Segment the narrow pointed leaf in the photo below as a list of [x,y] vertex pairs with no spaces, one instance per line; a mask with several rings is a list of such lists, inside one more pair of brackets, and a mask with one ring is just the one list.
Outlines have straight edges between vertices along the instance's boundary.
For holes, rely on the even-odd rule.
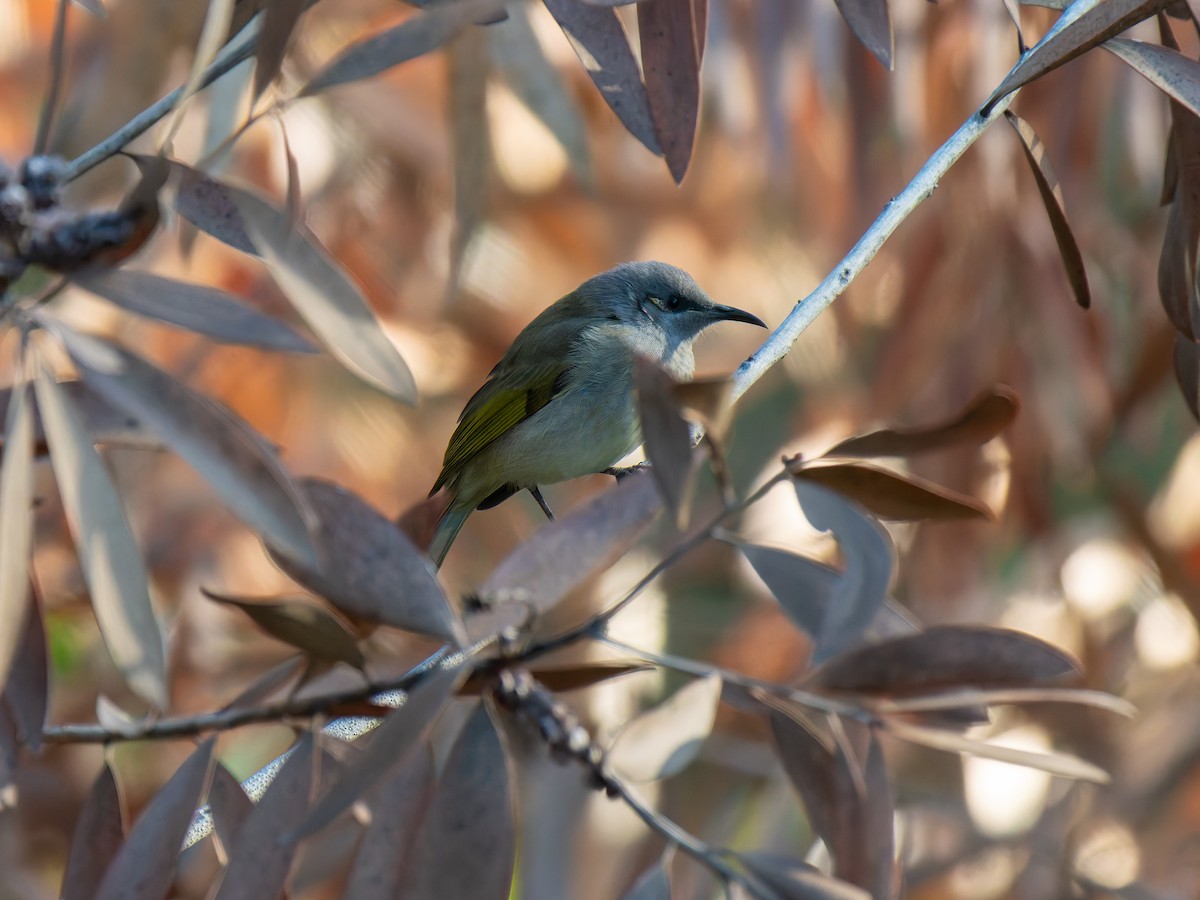
[[679,773],[693,761],[713,727],[721,695],[722,682],[718,676],[713,675],[690,682],[660,705],[637,716],[621,730],[608,753],[608,760],[615,769],[631,780],[644,782],[667,778]]
[[120,791],[112,770],[106,763],[94,782],[76,823],[60,892],[61,900],[90,900],[98,883],[117,854],[125,839],[124,814]]
[[260,347],[265,349],[302,353],[317,352],[313,344],[282,322],[248,307],[234,295],[203,285],[182,282],[144,272],[126,269],[110,269],[76,275],[73,280],[86,290],[132,312],[211,337],[219,342]]
[[606,102],[628,131],[652,153],[661,156],[663,152],[657,137],[646,86],[623,25],[615,10],[602,8],[577,0],[545,0],[546,7],[567,36],[585,69]]
[[165,145],[169,145],[178,131],[190,100],[200,88],[206,70],[215,57],[229,33],[235,0],[208,0],[206,14],[186,81],[174,106],[172,117],[166,129]]
[[449,641],[461,641],[461,625],[439,583],[432,563],[410,543],[402,531],[362,498],[330,482],[309,477],[298,484],[309,506],[314,510],[318,523],[315,539],[321,560],[315,568],[276,556],[276,560],[291,577],[326,600],[349,617],[423,633]]
[[798,480],[795,487],[802,508],[813,527],[833,532],[845,561],[845,567],[817,637],[813,660],[820,662],[859,642],[882,608],[887,596],[895,566],[895,549],[890,537],[880,524],[839,495],[805,480]]
[[253,96],[257,99],[278,76],[292,34],[306,5],[305,0],[268,0],[264,14],[262,26],[256,46]]
[[1010,111],[1005,111],[1005,117],[1021,140],[1023,150],[1032,172],[1053,231],[1064,267],[1079,306],[1085,309],[1090,307],[1091,298],[1083,258],[1067,219],[1062,188],[1050,165],[1043,143],[1028,123]]
[[313,785],[313,754],[314,740],[311,732],[306,732],[293,747],[286,762],[262,798],[248,814],[239,830],[215,900],[255,900],[278,897],[282,893],[293,858],[298,848],[296,842],[280,840],[280,827],[302,818],[309,807]]
[[366,662],[354,636],[336,617],[312,603],[284,598],[279,600],[261,599],[225,595],[202,588],[201,592],[211,600],[239,608],[268,634],[299,649],[313,659],[331,662],[343,662],[355,668],[362,669]]
[[932,519],[942,521],[991,519],[995,517],[985,505],[971,497],[908,474],[901,474],[874,464],[862,462],[820,463],[792,466],[791,473],[795,478],[821,485],[859,504],[880,518],[897,521],[908,521]]
[[506,753],[485,703],[480,702],[463,727],[448,756],[426,818],[410,857],[399,898],[406,900],[424,900],[428,898],[472,898],[476,900],[506,900],[510,894],[516,847],[516,830],[513,818],[511,785]]
[[[1071,23],[1037,44],[1008,75],[985,104],[986,109],[1006,95],[1120,33],[1135,24],[1151,17],[1166,4],[1165,0],[1075,0],[1081,14]],[[1069,6],[1064,15],[1072,14]]]
[[843,654],[810,674],[806,684],[836,691],[901,696],[962,687],[987,688],[1035,686],[1078,673],[1078,664],[1064,652],[1038,639],[1016,631],[978,626],[937,626],[915,635],[887,640]]
[[236,845],[237,834],[249,814],[255,807],[238,782],[225,766],[219,763],[214,766],[207,797],[209,810],[215,832],[228,856]]
[[643,440],[646,454],[652,464],[652,473],[673,516],[677,528],[685,528],[689,513],[692,489],[698,467],[692,443],[690,426],[683,417],[671,392],[673,381],[657,364],[639,356],[635,362],[634,381]]
[[210,738],[194,751],[153,799],[137,821],[94,895],[94,900],[161,900],[167,896],[173,881],[179,852],[193,812],[196,808],[208,776],[215,738]]
[[1015,392],[1004,386],[996,386],[977,397],[962,412],[945,422],[914,429],[886,429],[844,440],[829,450],[825,456],[906,456],[966,443],[983,444],[995,437],[1014,420],[1019,410],[1019,401]]
[[309,96],[334,86],[371,77],[397,65],[432,51],[445,44],[471,23],[487,18],[505,4],[499,0],[449,0],[416,14],[402,23],[347,48],[307,83],[301,92],[301,96]]
[[671,900],[670,885],[667,869],[661,861],[642,874],[629,890],[623,895],[622,900]]
[[819,635],[828,610],[837,591],[841,573],[835,569],[812,559],[772,548],[753,545],[739,545],[740,550],[777,600],[784,611],[795,624],[811,636]]
[[1162,91],[1189,110],[1193,115],[1200,116],[1200,62],[1190,58],[1177,51],[1157,44],[1121,38],[1115,38],[1103,43],[1104,47],[1141,74]]
[[860,42],[888,71],[893,68],[892,56],[893,52],[893,32],[889,9],[886,0],[834,0],[844,19]]
[[1139,712],[1133,704],[1117,696],[1094,690],[1048,687],[1042,688],[958,689],[948,692],[882,701],[875,708],[882,713],[920,712],[935,712],[979,706],[1060,703],[1076,704],[1106,711],[1129,718],[1135,718]]
[[1104,784],[1111,783],[1111,776],[1102,768],[1069,754],[1033,751],[999,745],[985,741],[972,739],[954,732],[921,726],[889,718],[885,726],[890,734],[907,741],[934,749],[971,755],[1032,768],[1058,776]]
[[[1168,318],[1175,329],[1189,339],[1195,339],[1200,330],[1200,295],[1197,288],[1197,246],[1200,241],[1200,173],[1193,165],[1176,165],[1172,180],[1164,182],[1164,190],[1169,188],[1172,196],[1158,269],[1158,284],[1161,301]],[[1181,160],[1192,160],[1200,151],[1200,118],[1172,99],[1170,105],[1172,125],[1168,150],[1168,162],[1173,156]],[[1172,172],[1166,172],[1164,178],[1172,177]]]
[[284,838],[291,841],[319,831],[349,808],[368,790],[379,782],[390,778],[404,766],[414,750],[420,745],[453,696],[465,673],[460,660],[457,665],[442,668],[432,673],[406,695],[404,703],[386,716],[374,731],[364,751],[348,764],[339,777],[319,800],[295,831]]
[[1200,421],[1200,345],[1182,334],[1176,334],[1173,357],[1176,377],[1188,408],[1196,419]]
[[642,0],[637,6],[640,42],[645,85],[659,146],[663,149],[669,170],[676,183],[681,183],[690,162],[699,116],[700,85],[698,52],[695,34],[694,6],[691,0]]
[[681,409],[693,419],[703,424],[708,434],[718,440],[724,440],[731,422],[733,409],[732,381],[727,377],[699,379],[673,384],[670,389],[671,396]]
[[528,604],[539,613],[549,611],[573,589],[594,573],[606,568],[625,553],[640,539],[662,510],[662,499],[652,484],[649,473],[640,472],[623,477],[620,482],[577,509],[547,525],[523,543],[497,566],[479,591],[480,596],[492,603],[517,602]]
[[448,103],[453,155],[453,184],[454,216],[450,250],[450,296],[456,290],[463,263],[470,245],[486,215],[489,176],[492,169],[492,141],[487,106],[487,88],[491,67],[486,34],[476,27],[457,35],[448,47],[449,79]]
[[71,356],[87,383],[109,402],[133,415],[200,473],[232,512],[286,553],[304,561],[316,558],[308,528],[314,519],[277,456],[262,437],[232,411],[200,395],[135,354],[110,342],[73,332],[63,332],[63,339]]
[[209,176],[177,161],[171,161],[171,167],[178,180],[174,204],[179,214],[201,230],[231,247],[247,254],[258,256],[258,251],[246,230],[238,204],[238,197],[247,192]]
[[23,624],[29,612],[29,567],[32,553],[34,516],[33,507],[33,407],[27,383],[23,380],[15,385],[5,421],[5,443],[0,468],[0,556],[0,622],[4,623],[0,631],[0,687],[6,684],[24,629]]
[[[59,389],[68,395],[82,419],[86,430],[96,443],[108,443],[142,447],[162,447],[161,442],[154,438],[129,414],[114,407],[86,386],[84,382],[76,380],[58,381]],[[36,455],[43,456],[48,452],[45,434],[40,415],[34,408],[34,439]],[[7,388],[0,390],[0,414],[7,415],[13,391]]]
[[49,699],[49,655],[41,605],[31,591],[24,627],[7,682],[3,687],[2,703],[7,706],[15,728],[16,735],[21,744],[36,752],[40,750],[47,716]]
[[361,378],[405,403],[416,403],[416,388],[410,370],[379,324],[361,291],[310,233],[300,226],[290,228],[285,215],[252,194],[242,192],[234,197],[246,231],[281,288],[320,340],[343,365]]
[[372,819],[364,834],[350,872],[350,878],[344,896],[346,900],[374,900],[378,898],[398,896],[401,892],[406,860],[429,807],[434,789],[435,772],[432,751],[427,747],[424,752],[415,753],[410,763],[382,788],[376,801],[371,807]]
[[166,667],[163,636],[151,606],[148,581],[143,560],[105,466],[96,451],[73,404],[44,365],[39,365],[35,385],[39,409],[46,432],[55,475],[100,629],[113,660],[132,689],[158,709],[167,705]]

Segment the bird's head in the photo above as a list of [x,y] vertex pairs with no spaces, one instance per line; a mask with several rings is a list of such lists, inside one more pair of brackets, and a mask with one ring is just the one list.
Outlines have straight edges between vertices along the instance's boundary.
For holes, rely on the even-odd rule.
[[663,333],[668,346],[687,344],[707,327],[720,321],[736,321],[767,327],[758,317],[739,309],[715,303],[705,293],[690,275],[681,269],[663,262],[650,261],[625,263],[591,278],[579,288],[578,293],[586,297],[593,309],[604,318],[640,329],[651,329]]

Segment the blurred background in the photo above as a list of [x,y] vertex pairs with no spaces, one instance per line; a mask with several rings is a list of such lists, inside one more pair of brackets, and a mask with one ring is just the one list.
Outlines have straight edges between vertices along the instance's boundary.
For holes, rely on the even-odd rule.
[[[1061,747],[1111,769],[1113,786],[1077,786],[1020,768],[888,744],[910,897],[1196,896],[1200,888],[1200,640],[1200,440],[1171,372],[1172,332],[1157,300],[1156,273],[1165,217],[1159,205],[1168,121],[1165,98],[1111,56],[1095,51],[1024,89],[1014,108],[1038,130],[1061,182],[1092,287],[1092,310],[1075,307],[1048,221],[1014,133],[1000,123],[963,158],[848,291],[739,404],[729,457],[739,490],[764,480],[784,453],[818,454],[844,437],[881,426],[937,423],[993,384],[1011,385],[1023,402],[1017,422],[981,451],[948,451],[917,460],[915,473],[982,498],[997,512],[997,522],[894,527],[902,558],[893,595],[925,622],[995,623],[1031,632],[1079,656],[1089,685],[1131,699],[1142,712],[1132,724],[1063,706],[997,716],[989,732],[1022,747]],[[358,282],[413,370],[422,397],[416,409],[399,406],[322,357],[284,357],[220,345],[117,312],[79,291],[55,301],[66,319],[116,336],[239,412],[280,446],[291,471],[341,482],[393,517],[426,497],[460,409],[522,326],[589,275],[627,259],[659,258],[686,268],[715,299],[753,311],[773,326],[833,267],[890,198],[1003,77],[1018,52],[1013,28],[1001,2],[894,0],[895,70],[889,73],[855,41],[830,0],[712,0],[696,152],[682,185],[613,118],[546,9],[533,4],[522,14],[550,66],[504,50],[511,22],[469,32],[457,46],[291,106],[282,116],[310,227]],[[290,651],[200,595],[201,585],[254,596],[298,591],[189,467],[168,454],[116,447],[107,451],[170,629],[174,712],[219,707]],[[164,0],[105,0],[106,20],[71,9],[64,96],[51,150],[73,158],[186,77],[205,5]],[[684,561],[616,622],[622,638],[783,681],[804,671],[807,645],[735,550],[719,544]],[[576,769],[558,769],[532,751],[522,773],[521,897],[619,897],[662,848],[624,808],[587,792]],[[757,722],[728,713],[690,771],[647,792],[671,817],[711,842],[799,853],[809,832]],[[52,721],[92,721],[98,694],[128,700],[100,642],[49,471],[40,473],[36,570],[53,658]],[[0,815],[1,897],[55,897],[75,819],[104,750],[53,747],[18,772],[19,806]],[[29,152],[45,85],[53,2],[4,0],[0,4],[0,157],[13,166]],[[287,303],[256,262],[174,220],[131,265],[220,287],[293,321]],[[285,68],[285,83],[300,83],[342,47],[412,13],[386,0],[324,0],[305,16]],[[444,567],[445,585],[462,596],[543,520],[524,495],[471,519]],[[199,97],[174,145],[177,157],[195,162],[245,119],[251,68],[245,65]],[[282,199],[288,171],[280,124],[268,116],[207,170]],[[191,749],[181,742],[124,745],[109,751],[133,816]],[[602,735],[677,682],[649,672],[568,697]],[[748,512],[738,531],[760,544],[828,554],[783,488]],[[556,613],[564,624],[620,594],[652,564],[665,532],[636,550]],[[218,753],[237,776],[249,775],[290,744],[290,728],[262,725],[223,736]],[[290,896],[338,897],[353,829],[341,848],[313,841]],[[698,348],[699,373],[727,374],[757,346],[761,333],[733,326],[713,329]],[[135,178],[131,163],[113,159],[72,186],[76,205],[114,205]],[[450,83],[468,66],[487,67],[483,119],[452,116]],[[548,489],[549,502],[562,512],[610,483],[602,476]],[[673,862],[676,897],[709,896],[714,887],[688,859]],[[413,661],[426,645],[380,637],[375,657]],[[1029,43],[1054,20],[1050,9],[1021,10]],[[204,896],[201,875],[180,892]]]

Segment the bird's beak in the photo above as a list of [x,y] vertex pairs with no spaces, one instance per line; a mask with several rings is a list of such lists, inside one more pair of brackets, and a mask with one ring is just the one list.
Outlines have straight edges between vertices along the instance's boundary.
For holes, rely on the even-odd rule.
[[768,326],[758,317],[748,312],[727,305],[714,304],[710,313],[714,319],[741,322],[767,328]]

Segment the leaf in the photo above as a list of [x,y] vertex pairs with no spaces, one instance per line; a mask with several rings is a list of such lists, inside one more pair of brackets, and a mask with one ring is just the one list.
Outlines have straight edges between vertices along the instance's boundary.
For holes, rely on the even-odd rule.
[[890,537],[879,523],[836,494],[813,484],[798,480],[795,487],[804,514],[815,528],[833,532],[845,561],[845,568],[816,639],[814,661],[821,662],[859,640],[885,603],[895,566],[895,549]]
[[642,0],[637,6],[640,43],[646,92],[658,142],[662,148],[671,174],[677,184],[682,182],[690,161],[699,117],[700,83],[693,0]]
[[893,30],[887,0],[835,0],[837,7],[854,34],[866,49],[888,70],[893,69]]
[[346,49],[308,82],[300,92],[300,96],[310,96],[333,86],[372,77],[402,63],[432,51],[447,43],[472,22],[487,18],[505,5],[501,0],[449,0],[436,4],[404,21]]
[[264,632],[299,649],[313,659],[331,662],[342,662],[361,670],[365,664],[365,659],[353,634],[334,616],[312,603],[294,600],[267,601],[259,599],[223,595],[201,587],[201,594],[216,602],[234,606],[246,613]]
[[121,794],[112,769],[106,763],[93,783],[75,826],[59,896],[64,900],[90,900],[97,885],[125,840],[124,814]]
[[227,856],[236,845],[237,834],[249,814],[255,807],[238,782],[225,766],[219,763],[214,766],[210,785],[207,794],[208,807],[212,821],[213,828]]
[[671,385],[670,393],[677,406],[690,418],[702,423],[708,434],[718,441],[725,439],[732,419],[733,405],[732,381],[727,376],[718,378],[696,379],[685,382],[677,382]]
[[412,850],[398,897],[407,900],[424,900],[428,898],[471,898],[475,900],[507,900],[514,870],[516,838],[507,756],[485,703],[480,702],[465,723],[446,760],[429,811]]
[[401,530],[359,496],[331,482],[310,478],[301,480],[298,486],[308,506],[314,510],[318,525],[314,536],[320,562],[313,568],[276,555],[276,562],[294,579],[352,618],[383,624],[457,642],[462,638],[461,625],[437,579],[432,563],[410,543]]
[[1200,420],[1200,345],[1182,334],[1177,334],[1175,338],[1174,353],[1174,364],[1176,376],[1185,400],[1194,417]]
[[21,744],[36,752],[42,747],[42,733],[45,726],[48,706],[49,670],[48,650],[41,606],[31,591],[28,601],[23,632],[19,632],[19,642],[7,680],[3,687],[2,702],[9,710],[17,737]]
[[312,235],[300,226],[290,227],[284,214],[250,193],[238,192],[234,197],[246,231],[279,285],[319,339],[344,366],[359,377],[403,402],[413,404],[416,399],[416,388],[409,368],[382,329],[358,287],[335,263]]
[[647,472],[624,476],[619,483],[568,514],[548,524],[523,543],[496,567],[479,591],[480,596],[490,603],[521,602],[540,613],[548,612],[575,587],[596,572],[609,567],[642,537],[663,508],[661,497],[651,484]]
[[454,216],[450,252],[450,285],[447,294],[453,296],[468,249],[486,214],[488,182],[492,166],[492,142],[487,111],[487,84],[490,67],[487,38],[477,27],[457,35],[448,48],[449,72],[449,90],[448,97],[453,153]]
[[256,45],[256,62],[253,93],[253,98],[258,98],[273,81],[278,77],[289,42],[306,4],[305,0],[268,0],[264,13],[262,25]]
[[694,477],[698,469],[697,458],[693,451],[690,425],[682,416],[670,390],[675,382],[659,365],[639,355],[634,363],[634,382],[645,453],[652,464],[652,473],[670,510],[677,528],[685,527],[689,514]]
[[714,674],[691,682],[660,705],[637,716],[621,729],[609,750],[608,761],[619,772],[632,781],[645,782],[671,777],[686,768],[693,760],[713,728],[721,694],[722,683],[720,677]]
[[[1164,309],[1174,329],[1193,340],[1200,329],[1200,298],[1197,293],[1197,245],[1200,240],[1200,173],[1194,165],[1176,165],[1173,179],[1170,172],[1164,174],[1164,190],[1170,189],[1172,197],[1158,270],[1158,287]],[[1200,119],[1172,99],[1170,103],[1172,126],[1168,148],[1168,160],[1173,156],[1183,160],[1193,160],[1200,151]]]
[[132,689],[157,708],[164,708],[168,701],[163,636],[151,606],[148,581],[143,560],[105,466],[92,445],[72,401],[56,382],[44,362],[38,365],[35,389],[61,497],[100,629],[113,660]]
[[644,872],[623,896],[621,900],[671,900],[670,884],[667,870],[664,864],[660,861]]
[[739,858],[747,868],[778,894],[780,900],[870,900],[871,894],[861,888],[824,874],[814,867],[793,858],[776,854],[756,852],[737,854]]
[[895,521],[907,521],[933,519],[943,521],[984,519],[989,520],[995,517],[985,505],[971,497],[908,474],[901,474],[874,464],[857,462],[831,463],[822,461],[788,466],[792,477],[820,485],[858,503],[872,513],[882,518]]
[[1120,33],[1135,24],[1151,17],[1165,5],[1165,0],[1077,0],[1064,12],[1064,16],[1073,16],[1074,20],[1061,29],[1053,30],[1025,55],[993,93],[985,105],[984,110],[989,109],[1000,99],[1017,89]]
[[1024,750],[969,738],[954,732],[921,726],[889,718],[884,724],[888,732],[898,738],[933,749],[966,754],[1032,768],[1058,776],[1102,784],[1111,783],[1111,777],[1105,770],[1077,757],[1066,754]]
[[86,290],[132,312],[211,337],[221,342],[298,353],[317,352],[313,344],[286,325],[247,306],[233,295],[204,285],[181,282],[144,272],[126,269],[109,269],[101,271],[89,271],[73,277],[74,281]]
[[174,105],[172,117],[166,129],[163,144],[164,148],[168,147],[181,126],[184,114],[191,98],[201,88],[205,72],[222,46],[230,30],[235,0],[208,0],[206,14],[187,78]]
[[628,131],[652,153],[661,156],[663,152],[658,141],[646,87],[623,25],[615,10],[602,8],[577,0],[545,0],[545,6],[563,30],[585,69],[606,102]]
[[137,821],[113,862],[109,867],[94,896],[95,900],[160,900],[168,895],[173,879],[180,847],[208,776],[215,738],[209,738],[194,751],[153,799]]
[[1102,44],[1105,48],[1122,60],[1170,97],[1188,109],[1193,115],[1200,116],[1200,63],[1173,49],[1146,42],[1120,38],[1113,38]]
[[579,106],[567,90],[561,74],[549,60],[532,26],[527,7],[514,5],[505,21],[487,27],[486,34],[491,58],[499,72],[521,102],[542,121],[564,150],[577,177],[585,184],[592,181],[591,165],[585,124]]
[[829,450],[825,456],[907,456],[964,443],[983,444],[994,438],[1015,419],[1020,405],[1017,395],[1007,386],[995,386],[977,397],[961,412],[946,422],[909,430],[882,430],[844,440]]
[[248,814],[238,833],[215,900],[254,900],[277,897],[282,893],[293,858],[298,848],[295,841],[280,840],[281,825],[301,819],[308,809],[312,794],[314,761],[313,757],[314,739],[311,732],[306,732],[292,748],[288,759],[262,798]]
[[427,745],[381,790],[376,801],[371,807],[371,821],[363,836],[350,871],[350,878],[344,893],[345,900],[372,900],[400,895],[405,864],[419,828],[430,806],[434,788],[435,771],[432,751]]
[[1034,686],[1077,673],[1078,664],[1064,652],[1040,640],[1016,631],[979,626],[935,626],[919,634],[887,640],[843,654],[812,673],[806,681],[808,685],[841,692],[902,696],[960,687],[995,688]]
[[174,205],[179,214],[201,230],[231,247],[247,254],[258,256],[258,251],[246,231],[241,212],[238,207],[238,198],[246,192],[211,177],[180,162],[172,160],[170,165],[179,182],[175,196]]
[[[111,443],[144,447],[161,447],[161,443],[150,436],[131,415],[114,407],[87,387],[84,382],[76,380],[58,381],[59,389],[68,395],[82,419],[86,430],[96,443]],[[34,407],[34,433],[35,451],[40,457],[48,452],[41,417]],[[0,389],[0,414],[6,415],[11,401],[12,389]]]
[[1120,697],[1095,690],[1049,687],[1043,688],[957,689],[947,693],[938,693],[884,701],[873,706],[880,714],[937,712],[980,706],[1014,704],[1070,703],[1103,710],[1129,718],[1135,717],[1139,712],[1134,705]]
[[739,545],[740,550],[771,592],[790,619],[801,629],[813,637],[820,633],[828,610],[836,594],[841,575],[837,570],[812,559],[772,548],[754,545]]
[[[624,675],[652,670],[652,666],[644,662],[603,661],[592,663],[540,668],[532,667],[528,670],[531,677],[547,690],[558,693],[587,688]],[[494,680],[494,674],[473,670],[460,689],[460,695],[481,694]]]
[[33,464],[33,410],[27,382],[21,379],[14,387],[5,422],[5,443],[0,469],[0,546],[0,632],[0,687],[7,683],[10,671],[17,656],[26,618],[29,614],[29,585],[34,523],[33,498],[34,473]]
[[314,517],[273,450],[243,419],[214,401],[196,393],[161,370],[131,352],[105,340],[62,329],[57,331],[85,381],[113,405],[126,411],[151,430],[200,473],[234,514],[289,555],[308,561],[315,557],[309,530]]
[[282,839],[292,841],[314,833],[327,825],[357,801],[362,794],[381,781],[389,779],[405,765],[410,753],[419,746],[449,702],[465,674],[460,658],[456,664],[433,671],[406,695],[403,704],[383,718],[363,752],[351,761],[298,826]]
[[1067,219],[1062,188],[1050,165],[1043,143],[1028,123],[1006,109],[1005,117],[1020,139],[1053,231],[1064,267],[1079,306],[1085,309],[1090,308],[1091,298],[1083,258]]
[[99,0],[72,0],[75,4],[86,10],[95,17],[102,20],[107,17],[107,13]]

